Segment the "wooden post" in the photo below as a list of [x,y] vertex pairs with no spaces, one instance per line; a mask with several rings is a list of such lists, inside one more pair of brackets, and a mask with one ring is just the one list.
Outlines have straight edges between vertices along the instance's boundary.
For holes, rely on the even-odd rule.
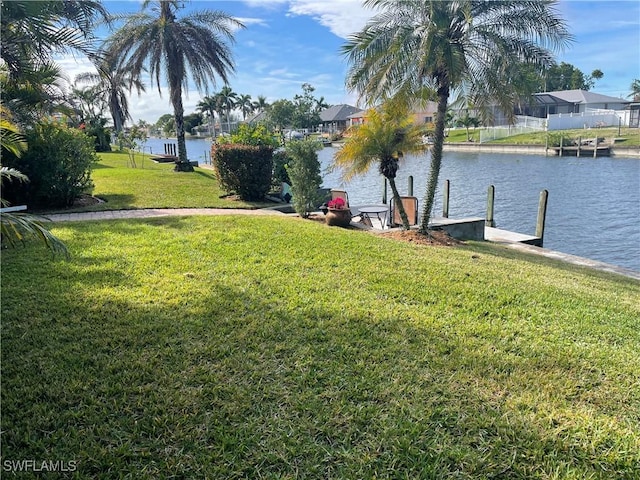
[[445,180],[444,190],[443,195],[443,216],[444,218],[448,218],[449,214],[449,198],[450,186],[450,182],[449,180]]
[[560,139],[559,156],[563,156],[563,138],[564,138],[561,134]]
[[488,187],[487,204],[487,211],[486,216],[485,225],[489,227],[495,227],[494,216],[494,206],[495,188],[492,184]]
[[598,143],[598,139],[599,141],[597,134],[596,134],[594,147],[593,158],[595,158],[597,157]]
[[582,141],[581,137],[579,137],[578,140],[577,153],[577,157],[581,157],[580,156]]
[[546,215],[548,196],[548,192],[546,189],[541,191],[540,195],[538,212],[536,228],[536,237],[540,238],[540,247],[544,246],[543,245],[544,231],[545,227]]
[[383,204],[387,204],[387,180],[385,177],[384,181],[384,185],[382,201]]
[[413,196],[413,183],[414,179],[413,176],[409,176],[408,179],[408,194],[409,196]]

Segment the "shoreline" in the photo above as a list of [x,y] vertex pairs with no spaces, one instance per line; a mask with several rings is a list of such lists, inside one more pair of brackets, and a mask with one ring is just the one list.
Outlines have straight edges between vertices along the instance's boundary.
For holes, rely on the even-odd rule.
[[[553,149],[540,145],[501,144],[483,144],[471,142],[467,143],[445,143],[442,151],[475,152],[511,154],[526,154],[552,156],[557,156],[557,154],[553,153]],[[636,159],[640,159],[640,147],[612,147],[610,149],[610,157]]]

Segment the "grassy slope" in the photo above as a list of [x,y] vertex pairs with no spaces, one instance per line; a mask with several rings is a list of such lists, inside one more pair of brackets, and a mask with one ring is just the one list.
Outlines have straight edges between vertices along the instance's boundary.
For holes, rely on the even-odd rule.
[[44,250],[9,251],[2,254],[2,459],[24,458],[78,460],[80,478],[158,478],[173,475],[186,478],[638,478],[640,474],[640,283],[538,259],[525,262],[514,252],[481,243],[461,248],[439,248],[397,243],[357,231],[342,230],[290,218],[244,218],[230,216],[66,224],[53,230],[67,242],[73,255],[71,262],[54,261]]

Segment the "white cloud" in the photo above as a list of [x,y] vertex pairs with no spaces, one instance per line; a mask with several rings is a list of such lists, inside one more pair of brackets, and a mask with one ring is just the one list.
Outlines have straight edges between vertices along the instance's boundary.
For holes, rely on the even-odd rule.
[[318,0],[291,0],[289,10],[292,14],[311,16],[337,36],[346,39],[352,34],[360,30],[373,15],[374,11],[363,7],[362,2],[358,0],[334,0],[330,1]]

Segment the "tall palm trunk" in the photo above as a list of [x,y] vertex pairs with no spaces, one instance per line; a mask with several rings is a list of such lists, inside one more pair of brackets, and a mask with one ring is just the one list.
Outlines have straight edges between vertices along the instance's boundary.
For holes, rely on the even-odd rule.
[[[403,225],[403,230],[409,230],[410,228],[409,224],[408,217],[405,210],[395,182],[395,177],[387,177],[389,184],[391,188],[394,200],[395,205],[400,215]],[[391,218],[390,222],[394,220]]]
[[445,122],[447,105],[450,91],[450,85],[448,79],[445,78],[440,84],[437,92],[438,100],[438,105],[436,117],[434,137],[434,142],[431,154],[430,172],[429,174],[425,196],[424,208],[422,212],[421,221],[419,229],[420,233],[427,234],[438,180],[441,166],[444,140]]
[[399,166],[397,159],[391,156],[386,155],[380,160],[379,171],[387,179],[392,190],[394,202],[402,220],[404,230],[409,230],[409,225],[408,218],[400,197],[395,181],[396,174]]
[[191,172],[195,170],[189,162],[187,157],[186,148],[184,124],[184,110],[181,95],[181,90],[172,95],[172,102],[174,110],[174,118],[176,126],[176,130],[178,150],[178,158],[174,170],[181,172]]

